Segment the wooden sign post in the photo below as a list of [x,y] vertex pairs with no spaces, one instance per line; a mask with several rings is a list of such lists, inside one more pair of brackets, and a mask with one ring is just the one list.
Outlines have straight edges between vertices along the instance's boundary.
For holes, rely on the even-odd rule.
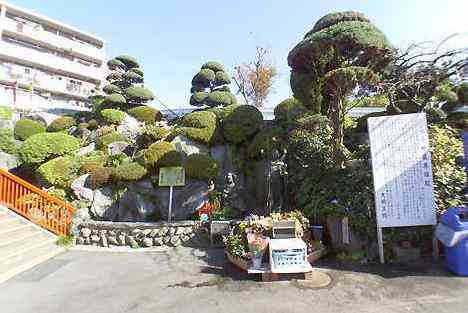
[[173,187],[176,186],[185,186],[185,169],[182,167],[164,167],[160,168],[159,177],[159,187],[169,186],[169,196],[168,217],[168,222],[172,222],[172,209]]
[[426,117],[424,113],[415,113],[390,116],[372,117],[368,119],[368,124],[375,195],[375,202],[377,222],[377,233],[379,249],[380,262],[384,263],[382,227],[397,227],[431,225],[436,225],[436,215],[432,171],[431,156],[429,150],[429,142]]

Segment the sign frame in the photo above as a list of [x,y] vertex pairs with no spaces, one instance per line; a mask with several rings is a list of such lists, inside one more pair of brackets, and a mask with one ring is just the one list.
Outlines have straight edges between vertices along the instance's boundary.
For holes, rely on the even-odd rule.
[[161,167],[159,172],[158,186],[163,187],[169,187],[169,194],[168,217],[168,222],[172,222],[172,212],[173,186],[185,186],[185,167]]
[[[383,237],[382,230],[385,227],[405,227],[429,225],[436,225],[436,206],[434,198],[431,157],[429,149],[429,142],[426,117],[424,113],[414,113],[391,116],[372,117],[367,120],[369,140],[372,160],[372,169],[374,184],[374,192],[377,222],[377,237],[378,241],[380,262],[384,263]],[[419,202],[416,207],[421,207],[421,205],[430,202],[432,213],[428,211],[425,205],[422,209],[427,211],[422,213],[425,221],[417,222],[414,217],[405,217],[400,221],[401,208],[396,208],[398,222],[392,216],[383,226],[380,215],[384,216],[381,210],[386,208],[387,194],[384,195],[379,188],[381,184],[387,185],[399,180],[402,171],[408,171],[408,169],[420,174],[421,172],[425,178],[424,183],[424,197],[419,197]],[[377,138],[377,133],[373,135],[373,130],[379,127],[384,127],[384,123],[396,118],[400,118],[399,123],[407,122],[415,124],[405,132],[403,127],[397,130],[410,138],[414,138],[415,142],[420,141],[421,145],[411,146],[410,153],[413,149],[421,149],[410,155],[415,159],[408,158],[409,155],[399,154],[403,159],[397,159],[393,161],[400,164],[388,164],[387,168],[399,170],[400,172],[388,182],[389,178],[380,176],[377,170],[377,162],[384,160],[382,167],[387,165],[385,158],[381,156],[377,161],[376,156],[380,154],[384,154],[384,149],[391,149],[394,155],[398,153],[395,142],[406,139],[398,133],[399,137],[394,136],[386,139],[393,141],[385,146],[381,137]],[[392,204],[391,209],[393,209],[393,203],[397,203],[403,208],[406,204],[401,197],[402,191],[407,191],[412,189],[412,185],[408,184],[405,189],[398,190],[401,186],[397,188],[393,187],[397,190],[390,189],[390,201]],[[418,165],[421,161],[425,170],[422,172],[421,169]],[[411,204],[414,204],[414,198],[411,198]],[[400,199],[392,199],[400,196]],[[409,133],[414,137],[409,137]],[[396,175],[392,171],[391,175]],[[414,192],[409,192],[409,194],[414,194]],[[378,195],[381,193],[382,199]],[[410,212],[407,208],[405,211]],[[378,151],[379,148],[383,150]],[[412,165],[409,167],[402,167]]]

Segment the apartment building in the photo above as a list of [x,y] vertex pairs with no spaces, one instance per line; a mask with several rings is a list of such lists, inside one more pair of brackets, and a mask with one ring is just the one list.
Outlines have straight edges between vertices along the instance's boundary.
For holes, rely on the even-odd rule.
[[68,111],[85,110],[89,109],[88,97],[101,85],[105,77],[105,42],[100,38],[63,23],[0,0],[0,105],[10,106],[17,112],[48,112],[58,114]]

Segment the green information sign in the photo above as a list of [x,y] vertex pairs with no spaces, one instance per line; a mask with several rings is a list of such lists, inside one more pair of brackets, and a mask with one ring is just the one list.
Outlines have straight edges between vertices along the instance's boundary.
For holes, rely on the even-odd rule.
[[185,184],[185,169],[182,167],[162,167],[164,168],[160,168],[159,177],[159,186],[184,186]]

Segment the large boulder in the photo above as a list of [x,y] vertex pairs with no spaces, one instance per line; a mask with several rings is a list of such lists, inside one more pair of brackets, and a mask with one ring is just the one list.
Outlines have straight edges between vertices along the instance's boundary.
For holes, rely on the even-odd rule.
[[96,150],[96,144],[94,142],[90,143],[90,144],[79,149],[77,153],[77,156],[83,156],[88,154]]
[[110,156],[117,155],[124,153],[125,150],[129,147],[129,143],[124,141],[115,141],[117,142],[113,142],[108,145],[108,153]]
[[[142,222],[151,220],[151,218],[158,209],[156,197],[150,193],[154,190],[150,181],[143,181],[129,184],[126,192],[122,196],[119,201],[118,208],[118,213],[116,217],[117,220],[123,222]],[[152,187],[147,186],[148,182]]]
[[115,221],[118,215],[118,204],[114,198],[114,193],[111,187],[105,187],[94,190],[93,200],[90,208],[90,212],[95,220],[108,220]]
[[[183,220],[187,219],[205,203],[208,201],[208,191],[209,191],[207,182],[192,180],[187,180],[185,186],[179,187],[174,187],[172,203],[172,213],[174,220]],[[157,200],[158,206],[160,210],[161,218],[166,221],[168,217],[169,191],[169,187],[160,187],[154,190],[154,195]]]
[[177,151],[182,153],[185,157],[190,155],[193,154],[209,154],[209,148],[205,145],[198,143],[187,138],[186,136],[182,135],[178,135],[170,142],[175,145],[176,151]]
[[70,187],[73,191],[76,197],[80,200],[82,200],[92,202],[94,198],[94,192],[90,187],[90,174],[86,174],[79,177],[73,181]]
[[20,165],[20,163],[17,157],[13,155],[0,151],[0,168],[8,170],[15,168]]
[[140,134],[142,130],[142,123],[133,117],[129,115],[126,115],[124,119],[118,127],[117,125],[117,132],[127,139],[131,141],[135,140]]

